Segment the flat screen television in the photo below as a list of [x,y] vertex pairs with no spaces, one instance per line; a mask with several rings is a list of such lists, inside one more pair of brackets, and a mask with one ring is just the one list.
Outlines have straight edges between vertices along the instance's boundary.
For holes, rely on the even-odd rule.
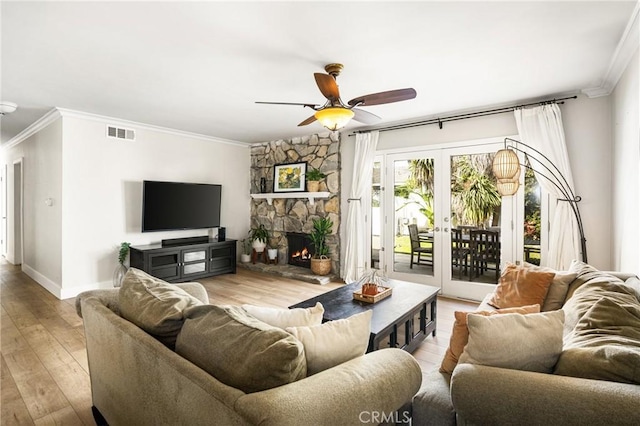
[[176,182],[148,181],[144,180],[143,185],[142,224],[142,232],[212,228],[220,226],[221,196],[221,185],[215,184],[182,183]]

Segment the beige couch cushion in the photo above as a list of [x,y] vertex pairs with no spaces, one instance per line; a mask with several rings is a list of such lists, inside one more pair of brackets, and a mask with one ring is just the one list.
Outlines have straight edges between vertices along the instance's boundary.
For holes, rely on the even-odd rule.
[[640,385],[640,303],[636,297],[632,295],[615,294],[614,296],[604,295],[582,316],[571,333],[565,339],[565,345],[555,370],[556,374],[569,376],[629,383]]
[[508,264],[502,273],[499,282],[489,303],[492,306],[498,308],[505,308],[532,305],[537,304],[542,306],[555,273],[548,271],[540,271],[523,266],[512,264]]
[[246,304],[241,307],[251,315],[260,320],[270,325],[284,329],[287,327],[308,326],[317,325],[321,324],[324,312],[324,307],[318,302],[314,307],[306,308],[285,309],[279,308],[273,308]]
[[577,273],[577,277],[570,286],[568,294],[568,299],[563,307],[566,314],[565,321],[564,332],[565,336],[569,335],[581,319],[592,306],[605,295],[615,301],[623,304],[627,300],[626,296],[630,295],[635,297],[635,292],[630,286],[626,286],[624,282],[618,278],[606,272],[600,271],[589,265],[581,262],[574,261],[569,269]]
[[467,319],[469,331],[469,340],[460,358],[459,363],[479,364],[488,366],[549,373],[552,371],[562,350],[562,334],[564,315],[562,310],[545,313],[534,313],[526,315],[518,314],[508,314],[488,316],[469,314]]
[[285,329],[304,344],[308,374],[314,374],[355,358],[364,354],[368,346],[370,335],[370,326],[372,311],[368,310],[345,319],[330,321],[320,325],[305,327],[289,327]]
[[455,319],[450,340],[449,346],[442,361],[439,372],[451,374],[456,366],[459,358],[463,351],[465,346],[468,342],[469,332],[467,325],[467,318],[469,314],[483,315],[488,316],[497,314],[514,313],[524,314],[540,312],[540,304],[513,308],[508,308],[492,311],[480,311],[470,312],[454,311]]
[[178,334],[184,322],[183,311],[187,308],[202,304],[202,302],[185,291],[173,285],[135,268],[129,268],[123,280],[121,289],[119,291],[119,307],[121,316],[155,337],[167,346],[173,349]]
[[306,364],[303,344],[290,334],[281,329],[269,325],[247,314],[241,307],[233,306],[202,305],[185,310],[186,321],[176,341],[176,352],[208,372],[222,382],[247,393],[260,391],[283,385],[304,378],[306,374]]

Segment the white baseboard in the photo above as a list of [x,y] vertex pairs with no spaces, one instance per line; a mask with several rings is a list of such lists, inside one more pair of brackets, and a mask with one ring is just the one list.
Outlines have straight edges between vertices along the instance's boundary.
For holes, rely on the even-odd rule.
[[104,282],[69,288],[64,288],[51,280],[28,265],[26,264],[22,264],[22,271],[56,297],[61,300],[75,297],[79,294],[85,291],[103,289],[110,289],[114,287],[111,281]]
[[62,293],[62,287],[58,284],[51,280],[23,262],[22,267],[22,271],[31,278],[59,299],[62,299],[61,295]]

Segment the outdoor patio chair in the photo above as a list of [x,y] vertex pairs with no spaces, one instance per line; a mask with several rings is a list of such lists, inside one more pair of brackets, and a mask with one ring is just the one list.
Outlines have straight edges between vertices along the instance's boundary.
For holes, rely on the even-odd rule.
[[464,240],[463,235],[463,230],[458,228],[451,228],[452,267],[453,266],[458,268],[458,279],[462,279],[462,272],[464,266],[464,274],[468,275],[469,257],[471,251],[469,245],[469,239]]
[[[408,224],[411,246],[411,251],[410,268],[413,269],[413,264],[432,266],[433,268],[433,242],[428,246],[422,246],[421,243],[426,241],[420,239],[418,231],[417,225],[413,224]],[[414,263],[414,255],[418,256],[417,257]]]
[[470,236],[471,258],[471,269],[470,280],[476,277],[483,275],[486,270],[495,270],[496,281],[498,280],[500,272],[500,233],[495,231],[483,230],[470,230]]

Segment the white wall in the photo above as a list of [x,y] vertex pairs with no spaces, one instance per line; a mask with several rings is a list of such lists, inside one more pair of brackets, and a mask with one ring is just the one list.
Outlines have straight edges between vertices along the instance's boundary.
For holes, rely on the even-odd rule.
[[[23,157],[22,169],[23,173],[23,217],[23,270],[35,279],[48,285],[62,282],[61,256],[61,239],[62,151],[62,122],[59,118],[12,148],[3,148],[3,164],[7,164],[7,187],[8,191],[7,220],[7,260],[13,263],[16,257],[14,251],[16,235],[14,233],[14,194],[13,190],[14,174],[13,162]],[[54,201],[50,207],[45,204],[47,197]]]
[[[592,99],[580,95],[577,100],[570,100],[561,106],[570,161],[573,171],[576,193],[583,198],[580,207],[585,227],[589,263],[601,269],[611,269],[611,170],[611,101],[609,97]],[[381,132],[377,150],[384,150],[409,147],[417,147],[454,142],[505,136],[517,134],[517,128],[512,112],[489,116],[444,123],[442,130],[436,125],[431,125],[391,131]],[[343,132],[342,149],[343,175],[342,173],[343,193],[348,194],[351,187],[352,170],[355,136],[348,136],[348,132]],[[347,212],[346,197],[343,197],[343,212]]]
[[612,265],[614,269],[619,270],[633,272],[640,275],[640,249],[638,244],[640,240],[640,226],[638,226],[640,206],[640,126],[639,78],[640,74],[639,59],[640,49],[636,52],[619,81],[612,96],[613,138],[613,238]]
[[[136,245],[159,242],[163,239],[207,234],[206,230],[141,233],[142,180],[156,180],[222,184],[221,224],[226,227],[228,238],[236,239],[245,237],[249,226],[249,180],[250,160],[248,146],[225,143],[159,131],[149,128],[136,128],[136,141],[119,140],[105,137],[106,122],[73,116],[63,116],[63,169],[62,264],[63,275],[62,298],[71,297],[88,288],[112,287],[112,275],[117,262],[117,248],[124,240]],[[120,124],[111,120],[109,124]]]

